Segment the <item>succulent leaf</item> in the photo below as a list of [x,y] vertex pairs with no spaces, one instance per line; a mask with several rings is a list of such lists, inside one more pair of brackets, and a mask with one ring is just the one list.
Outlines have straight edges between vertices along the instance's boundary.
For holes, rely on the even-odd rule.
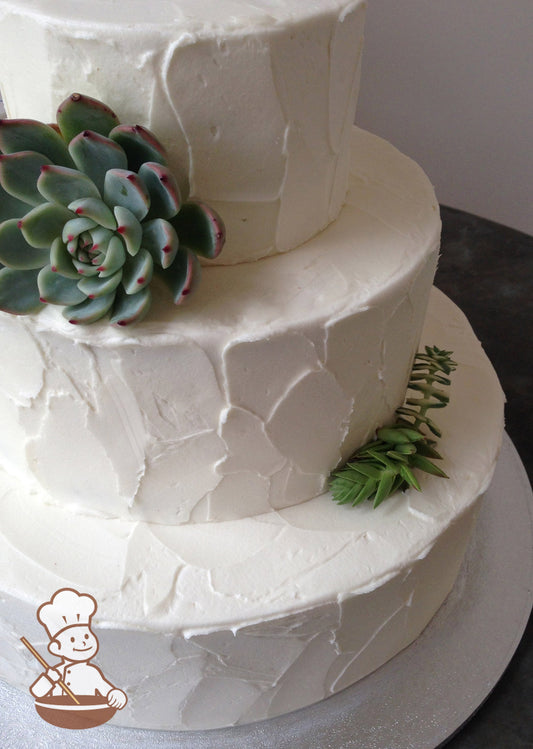
[[63,311],[63,316],[72,324],[92,324],[106,315],[113,305],[115,294],[111,294],[93,299],[87,299],[79,304],[67,307]]
[[151,293],[150,289],[147,285],[137,293],[132,295],[127,295],[121,288],[117,294],[115,302],[110,320],[111,324],[122,326],[130,325],[139,322],[145,317],[149,310],[151,305]]
[[79,275],[87,277],[92,277],[98,275],[98,268],[84,261],[76,260],[78,259],[73,258],[72,261],[73,266],[77,269]]
[[5,154],[10,154],[22,151],[33,151],[41,154],[47,158],[54,164],[70,167],[75,166],[65,143],[61,136],[50,126],[34,120],[14,120],[2,119],[0,123],[0,151]]
[[180,244],[188,248],[197,254],[210,259],[216,258],[222,249],[225,239],[225,230],[223,222],[216,212],[200,201],[191,201],[184,204],[177,215],[172,219],[172,223],[176,230],[180,239]]
[[122,280],[123,271],[120,268],[115,274],[105,277],[97,277],[85,278],[78,282],[78,289],[87,297],[91,299],[114,292]]
[[150,198],[146,188],[138,176],[133,171],[113,169],[108,171],[105,178],[104,187],[104,199],[107,204],[111,206],[122,206],[128,208],[140,222],[148,213],[150,205]]
[[181,247],[172,265],[161,274],[162,279],[171,291],[174,303],[180,305],[191,292],[199,279],[201,270],[197,257],[191,252],[185,248]]
[[119,144],[99,134],[89,130],[85,130],[77,135],[69,144],[69,151],[78,169],[92,179],[101,194],[103,195],[105,174],[110,169],[127,169],[128,161],[125,153]]
[[4,190],[0,184],[0,221],[14,217],[21,218],[27,212],[28,208],[27,204],[14,197]]
[[127,250],[130,255],[135,255],[141,247],[143,230],[141,224],[132,212],[127,208],[123,206],[115,206],[114,213],[118,225],[117,231],[124,241]]
[[74,237],[66,243],[66,246],[69,253],[72,257],[77,257],[78,245],[78,237]]
[[109,137],[121,146],[127,155],[129,170],[138,171],[142,164],[146,162],[155,162],[166,166],[167,161],[165,149],[153,134],[147,129],[141,126],[118,125],[109,133]]
[[142,246],[150,252],[155,263],[164,269],[168,268],[173,262],[178,251],[179,243],[178,235],[172,225],[167,221],[161,218],[158,218],[142,223]]
[[[115,235],[113,231],[102,226],[96,226],[90,233],[91,240],[93,244],[93,251],[98,254],[106,252],[110,241]],[[96,262],[96,254],[92,264],[100,264]]]
[[412,460],[413,466],[433,475],[440,477],[447,478],[447,476],[441,468],[424,457],[419,455],[415,455]]
[[62,102],[57,111],[57,123],[64,139],[67,143],[84,130],[91,130],[102,135],[107,136],[112,129],[119,124],[119,120],[112,110],[100,101],[78,93],[74,93]]
[[66,221],[76,216],[66,208],[58,204],[46,203],[35,207],[20,220],[19,226],[27,242],[34,247],[44,249],[49,248],[56,237],[61,235],[63,227]]
[[180,190],[177,181],[168,168],[154,162],[145,162],[139,169],[139,175],[146,187],[150,196],[150,209],[147,218],[150,219],[156,217],[164,219],[170,218],[176,215],[180,208],[181,202]]
[[[43,203],[45,199],[39,192],[36,185],[42,166],[51,164],[50,160],[41,154],[29,150],[6,155],[0,155],[0,183],[6,192],[26,204],[33,206]],[[24,214],[28,208],[24,207]]]
[[95,255],[91,260],[92,264],[98,267],[99,271],[101,277],[104,277],[103,273],[100,269],[104,266],[102,264],[105,262],[106,258],[106,253],[104,252],[100,252]]
[[79,279],[79,273],[72,263],[72,258],[67,249],[67,247],[60,237],[57,237],[53,242],[50,249],[50,265],[52,271],[59,274],[64,277],[72,279]]
[[126,253],[123,242],[119,236],[113,235],[109,241],[104,262],[96,268],[101,278],[104,278],[113,274],[121,268],[122,268],[126,260]]
[[45,165],[42,169],[39,177],[37,181],[37,189],[48,201],[66,206],[75,200],[89,197],[100,198],[100,193],[90,178],[77,170],[63,167]]
[[82,216],[76,216],[74,213],[75,217],[69,220],[64,224],[61,237],[64,243],[73,242],[85,232],[86,232],[97,227],[96,222],[90,218]]
[[30,314],[38,311],[44,306],[40,299],[37,283],[38,270],[16,270],[8,268],[2,268],[0,271],[0,310],[13,314]]
[[117,223],[111,210],[100,198],[88,197],[76,200],[68,204],[68,208],[80,217],[86,217],[90,219],[97,225],[109,230],[115,230],[117,227]]
[[48,261],[48,251],[35,248],[27,243],[19,228],[17,219],[8,219],[0,224],[0,263],[5,266],[14,269],[20,270],[40,268]]
[[153,273],[153,262],[152,257],[149,252],[141,248],[141,249],[135,256],[126,258],[123,275],[122,284],[126,294],[135,294],[150,283]]
[[72,279],[61,275],[53,271],[51,266],[47,265],[40,270],[37,281],[40,297],[42,302],[60,305],[71,305],[80,303],[85,299],[85,295],[78,289],[77,282]]

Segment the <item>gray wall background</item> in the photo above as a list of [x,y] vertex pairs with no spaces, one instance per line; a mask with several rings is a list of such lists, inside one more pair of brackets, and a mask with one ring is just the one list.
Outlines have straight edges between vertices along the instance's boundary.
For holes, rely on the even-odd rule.
[[362,85],[356,117],[357,124],[386,138],[421,164],[435,186],[439,202],[477,214],[531,234],[533,227],[533,0],[368,0]]

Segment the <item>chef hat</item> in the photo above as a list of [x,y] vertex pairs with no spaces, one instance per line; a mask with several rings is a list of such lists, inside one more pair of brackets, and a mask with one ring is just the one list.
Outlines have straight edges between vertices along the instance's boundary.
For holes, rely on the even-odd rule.
[[50,639],[54,639],[62,630],[75,625],[89,625],[91,618],[97,607],[96,600],[88,594],[80,594],[74,589],[65,588],[56,591],[49,602],[41,605],[37,612],[37,618],[46,629],[49,635]]

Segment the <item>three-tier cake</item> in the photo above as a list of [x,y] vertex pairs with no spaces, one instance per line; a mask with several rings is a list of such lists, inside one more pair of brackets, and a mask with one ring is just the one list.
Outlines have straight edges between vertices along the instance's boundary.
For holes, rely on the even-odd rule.
[[[77,0],[0,0],[0,85],[9,117],[53,121],[58,104],[75,90],[105,101],[122,119],[149,127],[164,144],[183,190],[208,201],[224,218],[228,242],[218,258],[203,264],[201,284],[179,309],[159,287],[149,316],[135,326],[120,329],[103,320],[88,326],[71,326],[54,304],[31,316],[0,313],[3,362],[0,372],[0,630],[3,644],[0,677],[24,689],[34,680],[35,662],[18,641],[22,633],[39,645],[45,643],[34,610],[57,590],[68,586],[92,595],[99,603],[94,622],[107,675],[128,694],[128,704],[115,718],[123,725],[165,729],[198,729],[245,723],[283,713],[322,699],[376,669],[418,636],[449,593],[457,576],[482,494],[490,482],[502,434],[503,398],[497,379],[463,315],[432,286],[439,247],[440,221],[434,190],[419,167],[384,141],[353,126],[359,78],[365,4],[360,0],[203,0],[134,0],[127,6],[106,0],[86,4]],[[327,490],[329,473],[392,419],[404,398],[415,352],[425,344],[451,350],[458,366],[453,375],[449,406],[440,413],[442,466],[449,479],[423,475],[421,491],[400,491],[377,508],[336,506]]]

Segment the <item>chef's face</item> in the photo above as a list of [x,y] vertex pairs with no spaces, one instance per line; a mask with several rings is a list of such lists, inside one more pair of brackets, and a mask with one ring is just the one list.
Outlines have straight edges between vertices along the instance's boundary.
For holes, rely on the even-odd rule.
[[85,661],[89,660],[95,655],[98,650],[98,640],[89,627],[84,625],[70,627],[59,634],[56,638],[58,645],[55,653],[62,656],[62,657],[72,661]]

